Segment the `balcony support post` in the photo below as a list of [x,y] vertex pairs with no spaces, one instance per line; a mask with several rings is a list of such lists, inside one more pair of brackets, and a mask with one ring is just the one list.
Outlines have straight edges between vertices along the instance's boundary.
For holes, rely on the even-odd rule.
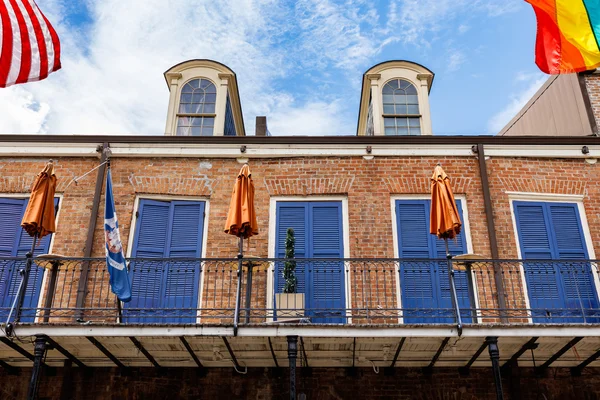
[[288,348],[289,370],[290,368],[289,377],[289,396],[290,400],[296,400],[296,366],[298,350],[298,336],[287,336]]
[[42,335],[37,335],[35,340],[34,347],[34,361],[31,378],[30,380],[27,397],[28,400],[34,400],[36,397],[38,387],[40,370],[43,364],[43,358],[46,351],[47,343],[46,336]]
[[[499,259],[499,255],[492,204],[488,178],[487,164],[486,163],[483,143],[479,143],[476,147],[476,152],[478,157],[480,173],[480,177],[483,195],[489,241],[492,258],[495,260]],[[506,306],[506,294],[501,270],[501,266],[497,263],[493,263],[494,280],[497,291],[497,295],[498,307],[500,311],[499,315],[502,323],[507,323],[508,319],[505,314]]]
[[462,334],[462,330],[463,326],[459,306],[455,282],[455,276],[453,268],[452,256],[449,250],[448,239],[446,238],[443,240],[445,241],[447,264],[448,274],[451,292],[453,306],[456,320],[457,327],[457,331],[459,338]]
[[487,337],[486,340],[488,347],[490,357],[492,364],[492,369],[494,376],[496,395],[497,400],[504,400],[502,385],[502,380],[500,366],[499,362],[500,358],[499,350],[498,345],[498,337]]

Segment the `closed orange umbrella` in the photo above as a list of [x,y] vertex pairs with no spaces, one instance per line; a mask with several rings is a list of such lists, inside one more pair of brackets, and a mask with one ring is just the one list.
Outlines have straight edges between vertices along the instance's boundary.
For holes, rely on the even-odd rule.
[[[236,295],[236,301],[234,317],[234,335],[237,334],[239,319],[239,313],[242,279],[243,251],[243,240],[258,234],[258,227],[254,203],[254,187],[249,167],[246,163],[241,169],[237,177],[232,193],[229,210],[224,231],[239,238],[238,270],[237,274],[238,280]],[[246,322],[249,322],[249,320],[252,279],[252,269],[249,264],[246,288]]]
[[21,226],[29,235],[38,239],[55,232],[55,221],[54,198],[56,186],[56,177],[53,172],[53,165],[50,161],[38,175],[33,185],[29,201],[22,220]]
[[254,204],[254,187],[249,167],[247,164],[241,168],[234,186],[230,203],[229,211],[225,225],[225,233],[231,234],[240,238],[246,239],[259,233]]
[[455,238],[460,232],[462,226],[453,193],[451,188],[450,181],[448,177],[440,165],[437,165],[431,178],[431,202],[430,225],[430,233],[438,236],[438,238],[447,239]]

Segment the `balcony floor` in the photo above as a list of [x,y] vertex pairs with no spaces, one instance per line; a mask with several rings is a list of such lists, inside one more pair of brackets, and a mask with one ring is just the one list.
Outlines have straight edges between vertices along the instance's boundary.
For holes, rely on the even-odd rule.
[[[12,347],[6,343],[7,339],[0,333],[0,360],[13,367],[30,367],[33,362],[13,347],[17,346],[33,355],[33,339],[36,334],[45,334],[79,361],[90,367],[112,367],[117,366],[93,342],[97,341],[125,367],[197,367],[196,363],[185,345],[186,342],[203,367],[233,367],[234,363],[228,345],[240,367],[288,367],[286,335],[300,336],[298,366],[327,367],[427,367],[435,360],[434,367],[464,367],[482,347],[487,336],[498,336],[502,365],[511,359],[524,345],[535,337],[538,346],[534,351],[535,365],[539,367],[555,356],[550,367],[576,367],[600,349],[600,325],[465,325],[461,338],[457,334],[456,327],[451,325],[310,325],[305,324],[265,325],[246,325],[239,328],[237,336],[233,336],[233,327],[224,325],[138,325],[134,326],[114,325],[24,325],[15,328],[19,339],[12,341]],[[46,365],[61,367],[67,358],[63,352],[53,348],[47,352]],[[489,367],[491,363],[486,347],[472,363],[472,367]],[[527,349],[518,359],[520,366],[533,366],[531,351]],[[588,367],[600,367],[600,361],[592,361]],[[402,344],[395,363],[393,361],[401,342]],[[567,345],[576,341],[572,348]]]

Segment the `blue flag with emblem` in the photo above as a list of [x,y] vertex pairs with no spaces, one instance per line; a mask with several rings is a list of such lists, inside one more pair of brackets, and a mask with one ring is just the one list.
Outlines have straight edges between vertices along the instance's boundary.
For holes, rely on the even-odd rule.
[[109,272],[111,289],[122,302],[129,302],[131,299],[131,287],[119,232],[117,217],[115,210],[112,185],[110,166],[108,169],[105,196],[105,216],[104,225],[106,248],[106,255],[107,267]]

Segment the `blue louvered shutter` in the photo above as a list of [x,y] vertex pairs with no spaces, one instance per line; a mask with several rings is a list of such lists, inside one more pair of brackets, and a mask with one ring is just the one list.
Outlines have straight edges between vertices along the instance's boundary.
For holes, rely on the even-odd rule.
[[[585,243],[582,227],[577,205],[572,203],[546,203],[556,251],[555,258],[563,260],[585,260],[589,258]],[[568,317],[574,316],[582,317],[582,309],[598,309],[598,302],[590,264],[586,262],[567,261],[558,265],[558,271],[564,293],[565,308],[570,309],[564,313]],[[578,322],[576,321],[564,321],[568,322]]]
[[[12,257],[16,256],[16,251],[21,230],[20,225],[22,216],[25,208],[26,200],[22,199],[10,199],[0,198],[0,220],[2,223],[0,226],[0,257]],[[4,309],[0,316],[6,317],[12,302],[13,297],[9,295],[9,289],[14,276],[17,280],[19,274],[15,273],[17,266],[14,261],[2,260],[0,263],[0,306]]]
[[[276,258],[285,258],[285,243],[288,228],[294,229],[295,245],[295,258],[302,259],[308,257],[307,251],[308,231],[308,203],[304,202],[278,202],[276,208],[277,223],[276,230]],[[297,280],[297,293],[304,293],[306,298],[308,298],[306,283],[306,274],[308,269],[303,261],[297,261],[296,266],[295,273]],[[277,293],[282,293],[284,284],[283,271],[284,266],[282,262],[277,262],[275,268],[275,285]]]
[[[0,256],[17,257],[24,257],[31,249],[34,240],[20,227],[21,221],[29,199],[0,199],[0,219],[3,223],[0,229]],[[20,262],[0,262],[0,294],[2,307],[11,307],[17,294],[21,278],[17,271],[25,266],[25,261]],[[24,298],[21,321],[26,322],[33,322],[41,291],[44,269],[34,263],[32,265]],[[52,235],[47,235],[36,243],[33,257],[48,253]],[[54,198],[55,212],[58,208],[59,198]]]
[[[594,287],[589,264],[582,262],[549,263],[528,261],[524,263],[525,275],[532,314],[535,322],[577,322],[581,320],[581,308],[597,308],[597,297]],[[552,203],[517,201],[514,205],[522,257],[526,260],[562,259],[567,260],[588,259],[588,254],[586,248],[577,205],[572,203]]]
[[398,240],[399,258],[406,260],[401,263],[400,270],[400,281],[405,323],[414,323],[433,322],[424,317],[428,314],[423,310],[430,310],[436,308],[437,304],[434,271],[432,263],[428,261],[418,261],[418,259],[431,259],[430,239],[428,230],[429,212],[426,200],[407,200],[405,201],[396,201],[396,213]]
[[[177,310],[174,318],[166,318],[166,322],[193,323],[198,305],[198,297],[200,266],[197,260],[189,260],[201,257],[201,251],[205,202],[180,201],[171,201],[170,228],[167,255],[170,259],[166,273],[163,308]],[[177,261],[176,258],[183,258]]]
[[[313,322],[324,323],[342,323],[345,305],[344,298],[344,262],[336,261],[315,260],[309,267],[310,291],[310,303],[313,315]],[[339,259],[343,258],[342,211],[342,202],[310,202],[309,207],[310,232],[312,236],[309,245],[309,253],[311,258],[318,259],[325,259],[330,258]]]
[[[445,310],[440,312],[445,315],[451,312],[452,303],[447,265],[445,261],[437,263],[413,260],[402,262],[400,272],[402,299],[402,306],[405,311],[404,323],[450,323],[454,321],[453,317],[436,316],[434,310]],[[396,204],[396,217],[397,221],[399,257],[403,259],[446,259],[446,253],[444,241],[429,233],[431,200],[398,200]],[[468,281],[465,271],[455,271],[455,280],[459,305],[464,310],[463,317],[466,323],[470,321],[469,315],[470,301]],[[448,241],[450,253],[456,255],[467,253],[466,239],[462,231],[456,238]],[[457,199],[457,206],[461,220],[463,220],[462,203]]]
[[[529,202],[517,201],[513,203],[522,258],[526,260],[549,260],[553,259],[551,231],[547,219],[545,204],[540,202]],[[561,308],[563,303],[555,264],[541,262],[524,262],[524,268],[530,305],[535,322],[544,322],[546,315],[551,316],[554,309]]]
[[[130,274],[132,285],[132,301],[125,303],[127,322],[161,322],[157,308],[161,308],[161,290],[165,272],[165,261],[138,260],[130,264]],[[160,258],[166,257],[166,252],[169,228],[170,211],[171,207],[170,202],[141,199],[138,210],[139,214],[137,218],[133,246],[131,254],[133,258],[145,259]]]
[[[469,309],[471,309],[468,279],[466,271],[455,271],[454,278],[459,306],[462,311],[463,322],[471,322]],[[452,308],[452,303],[447,262],[440,262],[436,267],[438,286],[440,289],[438,307],[448,309]],[[460,218],[463,223],[463,228],[456,238],[448,240],[448,247],[450,254],[454,256],[468,253],[464,229],[464,220],[461,200],[456,200],[456,203]],[[433,241],[434,253],[434,257],[438,259],[446,259],[446,252],[445,241],[432,234],[429,239]],[[446,318],[439,322],[452,322],[452,319]],[[427,200],[428,210],[432,203]]]

